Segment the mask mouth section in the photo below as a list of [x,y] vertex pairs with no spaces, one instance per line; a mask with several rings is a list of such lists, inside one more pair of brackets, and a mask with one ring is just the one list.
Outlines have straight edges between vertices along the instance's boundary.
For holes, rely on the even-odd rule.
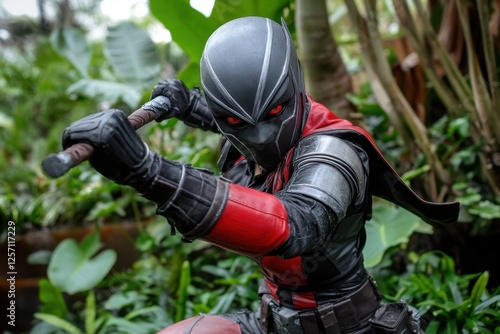
[[277,139],[276,136],[279,130],[274,127],[264,127],[264,129],[260,128],[258,132],[254,131],[244,131],[240,133],[226,133],[225,136],[230,143],[242,154],[248,159],[256,163],[265,169],[268,169],[273,167],[279,163],[281,156],[278,148],[275,144]]
[[229,142],[244,156],[248,159],[254,162],[258,162],[255,155],[251,148],[247,146],[247,144],[238,139],[235,135],[226,133],[224,135]]

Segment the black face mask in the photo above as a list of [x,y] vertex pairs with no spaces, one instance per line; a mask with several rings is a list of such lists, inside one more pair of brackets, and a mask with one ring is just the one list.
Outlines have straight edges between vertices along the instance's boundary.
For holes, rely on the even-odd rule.
[[256,17],[248,17],[234,20],[227,23],[214,32],[206,44],[201,63],[201,78],[207,101],[213,113],[216,122],[221,132],[243,155],[269,171],[277,165],[300,137],[309,109],[309,105],[305,92],[302,73],[293,43],[285,24],[282,26],[268,19]]

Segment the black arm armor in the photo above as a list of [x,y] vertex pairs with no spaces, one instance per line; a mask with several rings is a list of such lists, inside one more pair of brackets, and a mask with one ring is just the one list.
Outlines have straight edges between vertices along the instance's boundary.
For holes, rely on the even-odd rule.
[[209,233],[219,218],[228,196],[228,183],[222,179],[217,177],[210,171],[173,161],[166,160],[155,152],[151,152],[155,160],[149,173],[156,176],[149,186],[141,191],[143,196],[158,204],[157,214],[166,217],[173,230],[177,229],[189,240],[203,237]]
[[[302,139],[294,151],[292,176],[283,189],[275,194],[284,204],[288,213],[290,228],[290,238],[275,253],[287,258],[306,253],[312,250],[319,245],[329,241],[333,232],[337,231],[338,224],[345,218],[349,209],[351,213],[363,211],[367,178],[365,164],[362,158],[362,153],[346,142],[333,136],[321,135],[314,135]],[[360,226],[353,226],[356,224],[348,224],[350,228],[342,233],[341,239],[355,238],[358,233]]]

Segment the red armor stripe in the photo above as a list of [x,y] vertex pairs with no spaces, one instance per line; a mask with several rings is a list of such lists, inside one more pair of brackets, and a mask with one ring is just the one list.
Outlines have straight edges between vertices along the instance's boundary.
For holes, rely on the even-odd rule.
[[289,229],[287,213],[284,206],[281,201],[272,195],[234,184],[229,184],[229,197],[223,213],[215,226],[212,230],[204,239],[209,242],[219,246],[244,255],[253,257],[267,254],[285,242],[289,235]]
[[[261,265],[264,267],[267,274],[273,275],[273,279],[279,283],[290,287],[293,304],[296,309],[302,309],[315,308],[317,305],[314,293],[312,292],[293,292],[293,288],[307,285],[307,279],[302,266],[302,257],[298,256],[290,259],[285,259],[273,256],[267,256],[262,259]],[[274,297],[278,300],[280,300],[276,293],[277,289],[276,285],[268,280],[266,280]]]
[[[317,304],[315,296],[313,292],[291,292],[292,301],[295,309],[307,309],[316,308]],[[276,301],[279,301],[280,299],[278,296],[278,286],[272,282],[267,279],[265,279],[266,284],[268,287],[271,294]]]
[[317,307],[317,303],[315,299],[315,296],[313,292],[292,292],[292,298],[294,306],[297,309],[304,309],[315,308]]
[[273,280],[275,279],[277,283],[290,286],[293,291],[293,287],[301,286],[305,286],[307,283],[307,279],[304,272],[302,265],[302,258],[299,256],[288,259],[284,259],[276,256],[267,256],[262,258],[261,263],[262,267],[265,268],[267,274],[273,276]]

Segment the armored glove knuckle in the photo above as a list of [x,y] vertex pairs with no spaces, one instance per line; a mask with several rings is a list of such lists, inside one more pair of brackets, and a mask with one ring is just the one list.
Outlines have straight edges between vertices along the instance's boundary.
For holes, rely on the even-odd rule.
[[63,145],[65,148],[79,142],[91,144],[95,150],[90,162],[95,169],[105,176],[118,183],[126,183],[130,176],[144,165],[148,150],[146,146],[134,130],[132,126],[123,112],[115,109],[94,114],[86,117],[70,125],[63,133]]
[[177,79],[167,79],[161,81],[155,86],[151,95],[151,99],[160,96],[166,96],[171,102],[173,110],[174,108],[178,113],[185,111],[189,105],[189,91],[182,81]]
[[116,124],[128,121],[125,115],[121,110],[113,110],[105,111],[90,115],[73,123],[68,127],[67,127],[63,133],[62,140],[63,147],[66,148],[76,143],[81,142],[88,143],[97,148],[101,147],[107,140],[108,130],[116,126]]

